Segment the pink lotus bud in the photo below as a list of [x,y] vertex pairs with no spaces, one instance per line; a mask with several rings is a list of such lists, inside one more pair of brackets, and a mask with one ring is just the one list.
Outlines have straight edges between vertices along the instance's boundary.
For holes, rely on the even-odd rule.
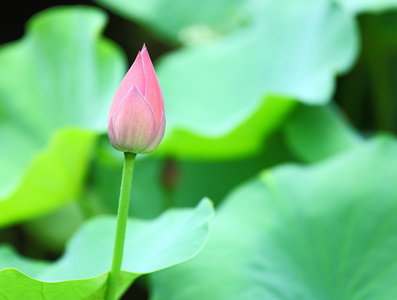
[[135,153],[149,153],[156,149],[163,137],[165,129],[165,118],[163,97],[155,71],[145,45],[138,54],[136,59],[119,86],[111,103],[108,120],[108,133],[109,139],[114,148],[120,151]]

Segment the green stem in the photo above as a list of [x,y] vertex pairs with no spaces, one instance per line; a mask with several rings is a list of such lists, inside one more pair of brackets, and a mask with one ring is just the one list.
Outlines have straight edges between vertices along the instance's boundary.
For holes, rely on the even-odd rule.
[[118,281],[120,273],[122,262],[126,229],[128,217],[128,213],[130,198],[130,194],[133,175],[133,171],[136,154],[126,152],[125,155],[120,194],[118,211],[117,216],[117,221],[116,234],[114,246],[112,265],[108,280],[108,282],[105,299],[108,300],[113,300],[117,299],[116,297]]

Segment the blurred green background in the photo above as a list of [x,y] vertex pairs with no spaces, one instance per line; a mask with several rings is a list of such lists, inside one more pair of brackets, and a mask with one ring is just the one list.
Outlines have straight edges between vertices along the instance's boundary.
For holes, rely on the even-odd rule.
[[[397,158],[395,135],[397,128],[397,0],[280,0],[150,0],[144,1],[99,0],[94,1],[48,1],[1,4],[0,21],[0,242],[13,245],[21,254],[38,259],[55,260],[61,255],[68,240],[84,222],[95,215],[116,214],[123,156],[111,147],[106,134],[108,108],[119,83],[144,42],[154,63],[164,95],[167,124],[164,140],[153,154],[139,156],[134,177],[130,216],[148,219],[154,218],[170,207],[193,207],[206,195],[213,201],[221,216],[214,221],[214,236],[197,260],[160,273],[133,286],[125,299],[356,299],[395,299],[396,260],[391,254],[397,232],[396,218],[384,215],[396,210],[397,192],[395,185]],[[224,279],[217,288],[208,283],[212,274]],[[219,287],[239,283],[227,293]],[[354,257],[377,263],[360,265]],[[342,278],[331,293],[331,284],[336,277]],[[383,288],[382,297],[376,289],[376,281]],[[391,264],[387,275],[378,271]],[[254,254],[242,248],[251,243]],[[269,267],[269,256],[279,264]],[[231,267],[229,278],[221,271]],[[253,257],[255,261],[245,261],[246,257]],[[324,236],[336,242],[328,243]],[[218,256],[223,251],[231,255]]]

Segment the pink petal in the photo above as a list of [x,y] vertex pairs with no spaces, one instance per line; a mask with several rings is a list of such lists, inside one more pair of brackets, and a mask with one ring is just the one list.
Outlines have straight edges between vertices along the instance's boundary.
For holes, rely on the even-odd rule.
[[128,152],[137,153],[146,148],[153,138],[156,132],[154,113],[149,103],[136,87],[134,85],[123,100],[115,114],[114,119],[114,127],[116,139],[121,151]]
[[116,92],[110,107],[109,115],[108,119],[114,115],[117,109],[124,98],[130,90],[132,86],[136,86],[143,96],[145,93],[145,78],[144,74],[142,54],[139,52],[134,62],[120,84]]
[[142,153],[149,153],[153,151],[157,148],[163,137],[165,132],[165,123],[166,125],[165,119],[165,115],[163,112],[162,118],[157,131],[153,139],[146,148],[143,149],[139,152]]
[[114,130],[114,126],[113,124],[114,122],[113,117],[111,117],[108,124],[108,136],[111,143],[115,149],[120,150],[120,146],[118,144],[116,139],[116,135]]
[[145,81],[145,90],[144,95],[151,105],[153,109],[156,121],[156,126],[159,126],[164,112],[164,102],[158,79],[156,74],[152,63],[145,45],[144,45],[141,51]]

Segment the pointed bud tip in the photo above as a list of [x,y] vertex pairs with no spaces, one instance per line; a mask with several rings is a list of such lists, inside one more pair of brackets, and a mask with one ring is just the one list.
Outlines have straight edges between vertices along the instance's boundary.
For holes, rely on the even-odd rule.
[[146,54],[144,55],[148,55],[148,52],[145,44],[143,44],[143,46],[140,52],[141,53]]

